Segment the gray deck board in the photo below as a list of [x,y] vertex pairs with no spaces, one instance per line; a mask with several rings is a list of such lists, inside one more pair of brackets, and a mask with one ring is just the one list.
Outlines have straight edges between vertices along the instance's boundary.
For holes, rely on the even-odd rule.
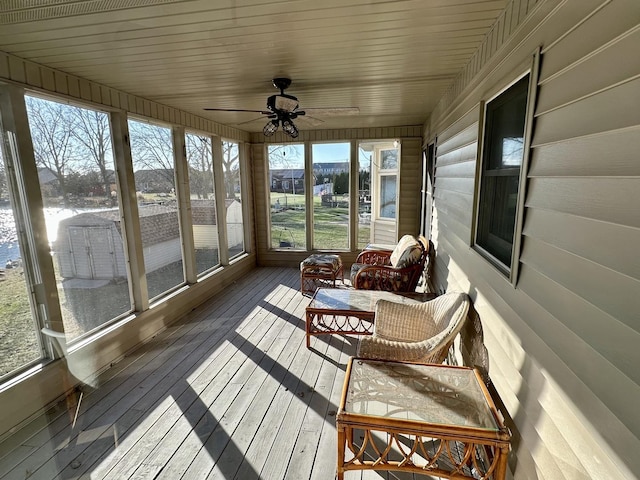
[[[331,479],[335,477],[336,449],[335,415],[339,401],[347,358],[355,353],[356,337],[336,336],[313,337],[311,351],[305,348],[304,309],[310,300],[299,293],[299,273],[296,269],[259,268],[245,279],[233,285],[225,294],[212,299],[172,325],[99,376],[95,386],[85,386],[76,426],[72,429],[69,412],[59,405],[0,446],[0,479],[159,479]],[[359,472],[350,472],[346,479],[363,478]],[[387,478],[380,473],[374,478]]]

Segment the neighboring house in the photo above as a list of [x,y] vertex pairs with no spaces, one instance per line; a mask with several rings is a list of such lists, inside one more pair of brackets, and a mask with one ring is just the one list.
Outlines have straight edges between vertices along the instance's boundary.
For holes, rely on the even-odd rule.
[[318,177],[336,175],[343,173],[349,173],[350,165],[349,161],[343,161],[341,162],[322,162],[314,163],[313,166],[314,175]]
[[60,184],[57,175],[50,168],[46,167],[38,167],[38,178],[43,197],[57,197],[61,195],[60,188]]
[[303,194],[305,190],[305,184],[304,177],[305,173],[304,169],[272,169],[270,172],[270,184],[272,192]]
[[141,192],[156,193],[170,193],[174,187],[174,171],[171,169],[142,169],[134,172],[136,188]]

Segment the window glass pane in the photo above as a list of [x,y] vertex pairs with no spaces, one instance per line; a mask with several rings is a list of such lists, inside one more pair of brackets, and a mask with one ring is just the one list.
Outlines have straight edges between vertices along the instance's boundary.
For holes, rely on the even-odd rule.
[[384,175],[380,177],[380,218],[395,219],[396,217],[396,185],[397,175]]
[[108,114],[32,97],[25,97],[44,210],[63,319],[67,339],[73,339],[131,310],[129,289],[111,143]]
[[518,176],[487,176],[484,180],[484,187],[481,193],[481,203],[479,236],[481,240],[480,245],[499,260],[506,265],[510,265],[515,223],[518,188]]
[[215,203],[212,152],[212,145],[210,137],[186,133],[186,144],[187,160],[189,164],[189,178],[193,232],[196,258],[196,271],[200,274],[219,264],[218,234]]
[[141,235],[149,298],[154,298],[184,282],[182,254],[177,201],[175,193],[175,182],[174,161],[171,129],[137,121],[129,120],[130,141],[136,187]]
[[386,170],[398,169],[398,149],[389,149],[387,150],[382,150],[380,154],[381,154],[381,169]]
[[487,104],[486,124],[487,126],[485,142],[485,148],[487,163],[486,169],[518,168],[522,164],[524,139],[524,129],[528,83],[528,75],[508,89],[499,97]]
[[524,135],[529,77],[526,76],[496,98],[487,104],[483,154],[483,168],[480,189],[480,200],[478,214],[478,222],[476,243],[509,269],[511,264],[515,228],[520,171],[524,152]]
[[237,143],[222,141],[223,161],[223,166],[225,178],[226,217],[229,257],[232,258],[244,252],[244,235],[242,205],[241,178],[239,155],[239,147]]
[[267,151],[269,166],[271,226],[271,238],[272,248],[287,248],[306,249],[306,218],[304,154],[304,144],[286,144],[284,145],[268,145]]
[[42,357],[37,332],[37,325],[33,318],[18,239],[16,221],[10,198],[8,173],[3,156],[3,148],[0,148],[0,326],[0,378]]
[[313,205],[313,220],[314,226],[313,241],[315,249],[333,250],[349,248],[349,193],[350,171],[350,143],[312,144],[313,172],[314,176]]
[[357,236],[358,240],[358,248],[362,249],[371,242],[371,210],[372,202],[370,186],[371,182],[371,161],[372,151],[366,151],[360,146],[358,150],[359,154],[358,193],[358,232]]

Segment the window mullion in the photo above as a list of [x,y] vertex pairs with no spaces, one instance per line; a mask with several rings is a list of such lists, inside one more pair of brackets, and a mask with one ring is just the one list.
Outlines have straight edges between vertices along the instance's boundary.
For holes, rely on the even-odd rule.
[[178,218],[182,247],[184,278],[189,285],[197,282],[196,263],[194,245],[193,229],[191,211],[188,163],[186,156],[185,133],[184,127],[178,126],[174,126],[172,130],[176,192],[178,203]]
[[140,225],[136,189],[130,145],[130,139],[127,118],[125,112],[112,112],[110,116],[117,186],[121,208],[122,222],[126,248],[125,249],[126,263],[131,284],[131,297],[134,310],[143,311],[149,309],[149,299]]
[[223,154],[222,139],[215,135],[212,139],[214,181],[215,189],[214,187],[218,240],[219,256],[221,265],[229,265],[229,255],[227,229],[226,204],[225,174],[222,163],[223,159]]

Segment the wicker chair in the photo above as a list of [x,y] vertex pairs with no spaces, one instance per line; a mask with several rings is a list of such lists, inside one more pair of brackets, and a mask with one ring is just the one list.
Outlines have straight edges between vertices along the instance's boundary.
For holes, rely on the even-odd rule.
[[428,257],[429,249],[429,241],[422,236],[417,239],[409,235],[405,235],[398,243],[394,250],[382,250],[366,249],[359,254],[351,269],[351,282],[353,287],[357,289],[374,290],[381,290],[395,292],[414,292],[424,270],[425,263]]
[[357,356],[364,358],[369,358],[428,363],[442,363],[446,358],[451,345],[464,324],[470,304],[467,294],[457,292],[444,294],[430,301],[419,304],[401,304],[379,299],[376,306],[373,336],[363,336],[360,340]]

